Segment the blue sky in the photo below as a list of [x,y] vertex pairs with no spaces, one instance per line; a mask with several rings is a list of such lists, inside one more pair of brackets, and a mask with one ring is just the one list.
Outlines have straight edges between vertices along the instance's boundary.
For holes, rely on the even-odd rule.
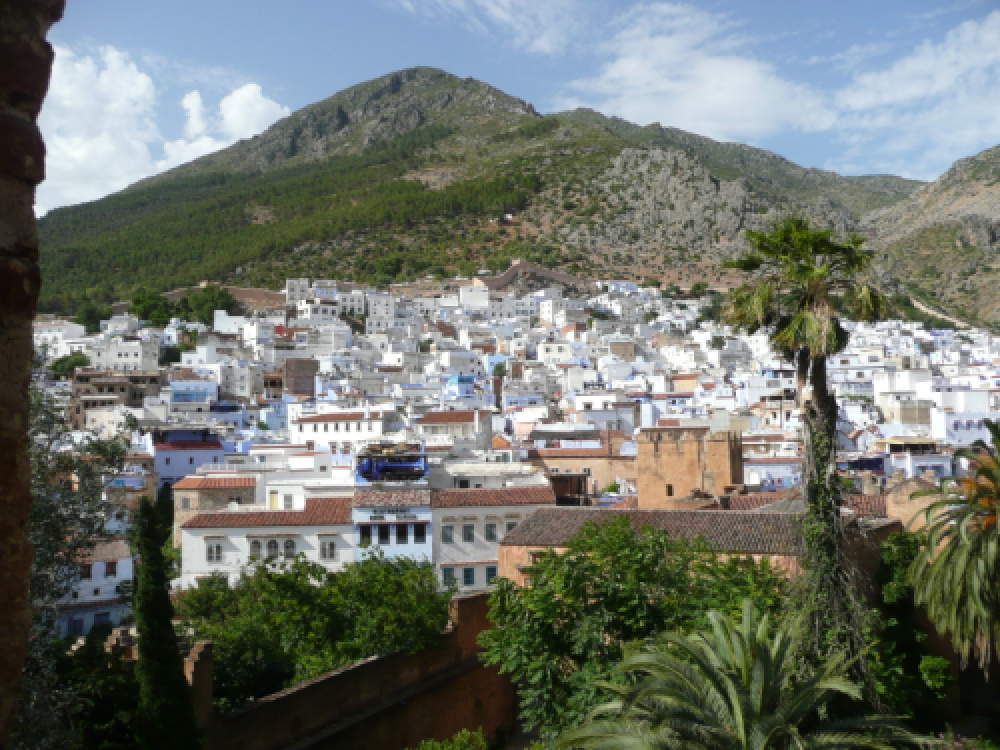
[[135,181],[260,132],[282,116],[354,84],[407,66],[428,65],[483,80],[548,112],[584,105],[643,124],[655,121],[712,137],[768,148],[800,164],[851,174],[888,173],[933,180],[956,160],[1000,143],[1000,2],[983,0],[808,3],[779,0],[667,2],[576,0],[302,0],[291,2],[199,0],[70,0],[65,17],[49,34],[57,52],[50,92],[40,120],[49,150],[47,180],[38,190],[38,211],[100,198]]

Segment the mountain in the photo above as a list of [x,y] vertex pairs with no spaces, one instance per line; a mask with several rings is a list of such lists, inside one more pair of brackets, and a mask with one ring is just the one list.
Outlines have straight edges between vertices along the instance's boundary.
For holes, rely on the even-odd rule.
[[[985,228],[995,215],[990,170],[974,159],[956,165],[952,183],[928,185],[891,176],[847,177],[794,164],[771,152],[653,125],[643,127],[583,109],[541,117],[530,104],[481,82],[429,68],[412,68],[360,84],[288,116],[262,134],[88,204],[52,211],[39,222],[44,277],[41,310],[68,311],[88,300],[100,303],[131,297],[140,287],[163,290],[207,279],[279,288],[286,277],[344,278],[377,283],[500,270],[516,257],[576,274],[639,278],[650,275],[675,283],[732,281],[716,265],[745,246],[744,229],[765,229],[776,219],[794,212],[841,232],[863,230],[878,243],[880,269],[887,284],[917,293],[922,289],[907,258],[906,242],[929,248],[949,221],[972,246],[986,250],[995,239]],[[974,182],[984,197],[978,204],[966,195]],[[942,207],[928,224],[926,205]]]

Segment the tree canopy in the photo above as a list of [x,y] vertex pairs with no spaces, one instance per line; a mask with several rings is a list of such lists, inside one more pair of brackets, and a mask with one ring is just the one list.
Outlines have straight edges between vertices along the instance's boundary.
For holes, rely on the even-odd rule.
[[178,611],[198,638],[214,640],[214,693],[217,706],[228,711],[291,685],[366,657],[401,649],[417,650],[434,640],[446,624],[451,591],[440,591],[430,563],[371,554],[360,562],[348,564],[342,572],[334,573],[300,558],[290,563],[260,562],[231,587],[223,575],[201,580],[198,586],[178,595]]
[[743,598],[749,595],[769,610],[778,607],[785,591],[785,579],[767,563],[735,558],[724,559],[698,542],[670,538],[665,532],[648,527],[636,532],[625,517],[601,524],[588,523],[569,543],[565,553],[547,551],[527,570],[532,586],[521,588],[507,579],[498,579],[490,600],[490,619],[496,626],[480,635],[484,660],[511,674],[518,688],[522,720],[528,728],[540,729],[548,737],[577,724],[602,697],[593,680],[606,677],[632,644],[666,630],[688,630],[703,623],[706,610],[738,611]]

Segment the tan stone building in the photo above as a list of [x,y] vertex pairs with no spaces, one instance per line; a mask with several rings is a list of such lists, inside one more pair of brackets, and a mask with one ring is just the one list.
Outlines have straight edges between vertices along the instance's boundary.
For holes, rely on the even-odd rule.
[[695,496],[730,494],[743,486],[743,450],[740,434],[732,432],[713,433],[708,427],[658,427],[640,429],[638,441],[637,474],[638,503],[640,508],[661,509],[690,507],[679,501]]
[[189,476],[178,481],[172,485],[174,506],[174,542],[177,547],[180,543],[180,527],[190,519],[202,513],[226,509],[233,503],[240,505],[255,505],[256,486],[257,482],[256,477],[239,476],[225,477],[211,477]]

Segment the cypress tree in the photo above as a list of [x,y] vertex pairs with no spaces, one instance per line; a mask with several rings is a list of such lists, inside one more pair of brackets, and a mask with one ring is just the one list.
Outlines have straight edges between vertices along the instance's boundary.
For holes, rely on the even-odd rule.
[[162,524],[148,498],[141,498],[137,523],[137,543],[139,558],[136,594],[136,621],[139,638],[136,675],[139,686],[139,707],[136,731],[140,747],[151,750],[201,747],[190,695],[190,690],[183,673],[182,661],[171,622],[173,610],[168,593],[164,558],[162,553],[163,533]]

